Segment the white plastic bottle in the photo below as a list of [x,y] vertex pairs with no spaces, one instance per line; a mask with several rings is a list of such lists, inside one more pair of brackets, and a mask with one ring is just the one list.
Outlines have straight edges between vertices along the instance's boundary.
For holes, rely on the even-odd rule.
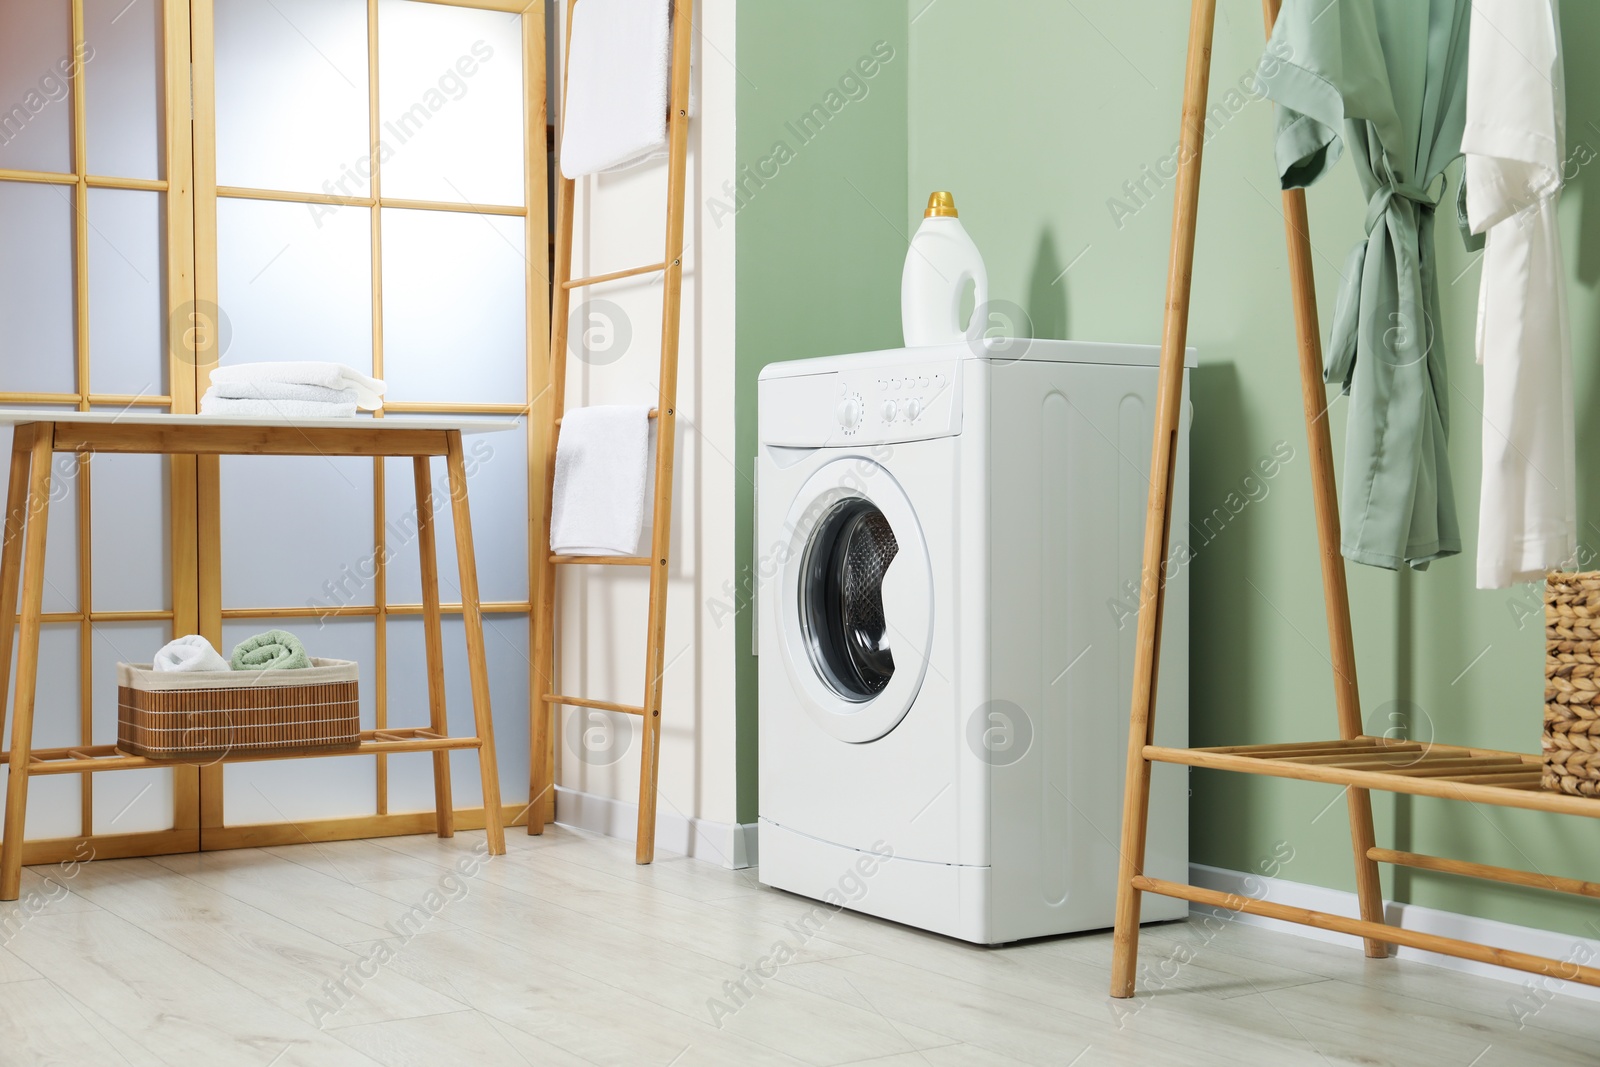
[[[988,299],[987,274],[981,255],[959,220],[951,192],[942,191],[931,193],[923,221],[910,243],[902,275],[902,326],[905,346],[918,347],[957,343],[982,332],[983,309]],[[964,330],[961,320],[961,303],[969,281],[975,288],[974,314]]]

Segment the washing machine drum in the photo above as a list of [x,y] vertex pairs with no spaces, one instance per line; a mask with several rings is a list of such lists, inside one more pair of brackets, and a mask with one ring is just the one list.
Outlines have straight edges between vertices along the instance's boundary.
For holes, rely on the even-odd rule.
[[921,531],[908,498],[885,468],[860,457],[832,462],[813,475],[797,497],[787,525],[799,550],[789,556],[780,601],[786,666],[804,706],[825,730],[844,741],[862,743],[883,737],[905,717],[922,685],[932,624],[931,574]]

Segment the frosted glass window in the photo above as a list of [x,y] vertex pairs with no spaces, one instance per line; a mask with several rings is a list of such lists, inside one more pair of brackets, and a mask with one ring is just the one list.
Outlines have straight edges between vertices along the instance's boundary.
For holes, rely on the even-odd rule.
[[352,185],[347,177],[368,156],[369,124],[366,5],[363,0],[217,0],[215,17],[218,184],[297,191],[333,191],[364,197],[370,192],[363,178]]
[[0,182],[0,289],[0,392],[76,392],[74,341],[72,250],[72,209],[70,195],[64,188],[50,185]]
[[[485,640],[503,804],[526,804],[529,778],[529,653],[527,615],[486,617]],[[388,630],[388,652],[390,707],[388,718],[390,726],[427,726],[428,714],[423,625],[418,617],[392,618]],[[450,734],[468,736],[476,733],[461,617],[446,617],[442,628],[446,663],[445,675]],[[395,812],[431,810],[434,805],[430,755],[391,756],[390,761],[390,808]],[[459,750],[451,753],[453,797],[459,807],[477,806],[483,802],[476,750]]]
[[[373,463],[364,458],[227,456],[221,458],[221,523],[223,604],[228,608],[369,605],[374,604]],[[316,618],[304,624],[316,628]]]
[[171,608],[171,578],[167,456],[105,453],[96,455],[91,462],[92,608],[97,611],[146,611]]
[[80,606],[77,551],[77,517],[80,500],[77,456],[57,453],[52,456],[52,493],[48,515],[45,577],[46,583],[42,600],[44,613],[77,611]]
[[152,396],[166,395],[168,378],[164,289],[164,212],[161,193],[94,188],[89,191],[89,248],[90,376],[94,392]]
[[[171,829],[174,797],[173,772],[167,769],[122,771],[96,776],[93,794],[95,832],[109,834]],[[170,639],[170,625],[158,622],[120,623],[96,623],[93,631],[92,710],[93,743],[110,744],[117,736],[117,694],[116,663],[149,663],[155,652]],[[34,788],[47,779],[35,778],[29,785]],[[96,582],[103,581],[103,571],[96,571]],[[37,800],[30,798],[30,812]]]
[[[481,599],[485,601],[520,602],[528,600],[528,480],[526,430],[517,430],[463,438]],[[387,528],[391,559],[388,570],[388,598],[391,603],[419,604],[422,596],[417,547],[412,461],[394,458],[387,463]],[[443,458],[433,460],[432,470],[441,595],[446,603],[460,600],[452,512]]]
[[[376,810],[376,759],[335,758],[231,764],[224,770],[224,807],[227,825],[243,825],[373,814]],[[233,620],[223,626],[224,655],[228,655],[234,645],[254,634],[273,627],[289,629],[302,638],[310,655],[356,661],[360,666],[361,729],[375,729],[373,695],[375,691],[373,627],[369,619],[332,620],[320,628],[314,620]]]
[[[76,552],[77,490],[77,458],[69,454],[55,454],[51,461],[52,492],[47,521],[46,568],[46,582],[42,599],[44,613],[76,611],[78,604],[78,573]],[[0,457],[10,460],[13,428],[0,426]],[[40,408],[41,417],[49,417],[50,411]]]
[[383,215],[385,375],[393,399],[447,402],[526,402],[526,271],[523,220],[513,217],[476,215],[456,212],[385,209]]
[[524,109],[520,19],[502,13],[403,0],[383,0],[379,7],[380,155],[383,195],[403,198],[519,206],[524,202]]
[[5,0],[0,5],[0,168],[47,171],[61,173],[71,172],[71,100],[67,75],[74,69],[70,24],[70,5],[59,0]]
[[[79,664],[80,629],[75,625],[45,625],[40,634],[38,683],[36,688],[33,743],[36,748],[73,746],[81,743]],[[31,778],[24,837],[31,839],[77,835],[81,828],[81,793],[77,780],[63,776],[59,785],[51,781],[54,775]],[[9,748],[13,687],[7,695],[5,733]]]
[[153,179],[163,177],[161,0],[84,0],[85,43],[94,53],[84,68],[87,121],[87,163],[91,174]]
[[338,361],[365,372],[371,369],[371,269],[369,209],[257,201],[221,199],[218,203],[219,302],[230,338],[220,360],[224,363],[310,359]]

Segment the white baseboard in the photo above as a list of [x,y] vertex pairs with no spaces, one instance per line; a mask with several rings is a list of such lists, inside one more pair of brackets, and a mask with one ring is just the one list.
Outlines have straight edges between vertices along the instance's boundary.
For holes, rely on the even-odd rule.
[[[1410,904],[1385,902],[1385,920],[1402,928],[1594,966],[1600,963],[1600,941]],[[1360,914],[1355,893],[1191,863],[1189,880],[1196,886],[1297,907],[1351,916]],[[1531,982],[1543,988],[1579,999],[1600,1001],[1600,988],[1549,979],[1528,973],[1405,947],[1397,947],[1396,957],[1521,985]],[[1247,913],[1229,913],[1236,921],[1361,950],[1360,938]],[[1193,904],[1192,911],[1205,914],[1219,909]]]
[[[657,848],[716,863],[732,870],[757,866],[757,824],[734,824],[683,816],[676,813],[657,811],[656,844]],[[557,786],[556,822],[577,828],[630,841],[637,837],[638,807],[635,803]]]

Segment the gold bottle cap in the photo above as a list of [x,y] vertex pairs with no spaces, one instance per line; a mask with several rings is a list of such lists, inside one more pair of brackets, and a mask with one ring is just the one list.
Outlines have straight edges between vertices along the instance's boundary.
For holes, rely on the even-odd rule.
[[930,195],[927,208],[925,212],[925,218],[938,217],[959,217],[955,206],[953,194],[947,191],[936,191]]

